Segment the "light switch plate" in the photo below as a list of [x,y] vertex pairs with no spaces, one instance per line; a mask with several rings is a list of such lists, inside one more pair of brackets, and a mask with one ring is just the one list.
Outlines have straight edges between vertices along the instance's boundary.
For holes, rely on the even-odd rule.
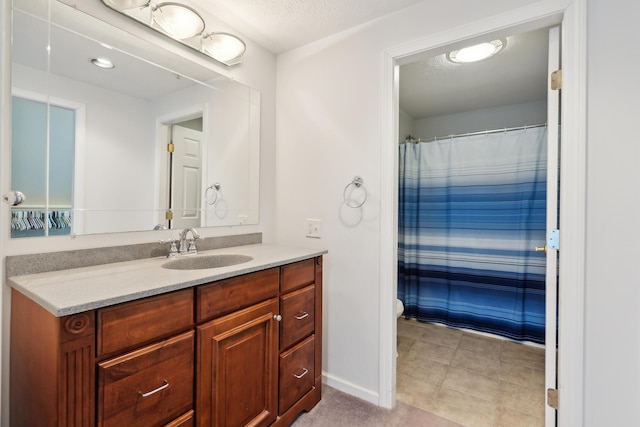
[[319,219],[314,219],[306,218],[306,237],[311,238],[321,238],[322,232],[322,221]]

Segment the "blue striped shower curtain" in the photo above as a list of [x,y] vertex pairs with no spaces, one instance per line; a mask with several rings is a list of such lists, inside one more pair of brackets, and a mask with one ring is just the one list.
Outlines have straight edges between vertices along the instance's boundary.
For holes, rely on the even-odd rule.
[[516,340],[544,343],[545,317],[545,255],[533,251],[534,245],[543,245],[546,239],[546,128],[542,127],[414,144],[400,144],[398,283],[398,297],[405,303],[405,317],[501,335]]

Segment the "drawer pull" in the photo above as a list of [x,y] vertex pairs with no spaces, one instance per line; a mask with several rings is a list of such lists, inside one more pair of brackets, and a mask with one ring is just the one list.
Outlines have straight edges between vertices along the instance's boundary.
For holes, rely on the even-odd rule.
[[302,312],[302,314],[298,316],[294,316],[296,320],[301,320],[309,316],[310,315],[306,312]]
[[303,367],[303,371],[300,375],[292,374],[295,378],[300,379],[305,376],[308,372],[308,369],[304,368]]
[[167,380],[163,380],[163,385],[154,390],[150,391],[146,393],[139,391],[139,393],[144,399],[144,397],[148,397],[156,393],[169,387],[169,383]]

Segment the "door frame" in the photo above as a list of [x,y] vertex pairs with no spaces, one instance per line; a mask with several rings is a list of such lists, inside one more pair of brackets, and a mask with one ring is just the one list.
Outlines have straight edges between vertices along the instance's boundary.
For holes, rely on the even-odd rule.
[[390,202],[381,204],[380,219],[380,263],[380,324],[378,405],[389,408],[395,405],[397,321],[395,313],[395,303],[397,292],[397,159],[398,119],[399,115],[398,74],[399,65],[416,59],[419,54],[429,56],[446,51],[457,43],[467,43],[475,38],[491,35],[506,35],[562,23],[561,46],[563,77],[561,148],[560,234],[562,258],[559,282],[569,286],[559,286],[559,328],[558,339],[562,349],[558,356],[558,387],[560,403],[557,420],[558,425],[582,425],[584,400],[584,312],[586,167],[586,0],[545,0],[489,18],[433,35],[386,50],[383,55],[381,130],[381,199]]

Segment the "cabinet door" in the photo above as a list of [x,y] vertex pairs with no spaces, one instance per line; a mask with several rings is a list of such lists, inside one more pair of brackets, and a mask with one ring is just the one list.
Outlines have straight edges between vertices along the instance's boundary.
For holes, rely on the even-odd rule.
[[202,325],[197,328],[196,413],[196,425],[200,427],[209,426],[223,427],[258,426],[265,426],[274,421],[277,415],[277,403],[278,324],[273,318],[278,309],[278,299],[273,299],[211,321]]

